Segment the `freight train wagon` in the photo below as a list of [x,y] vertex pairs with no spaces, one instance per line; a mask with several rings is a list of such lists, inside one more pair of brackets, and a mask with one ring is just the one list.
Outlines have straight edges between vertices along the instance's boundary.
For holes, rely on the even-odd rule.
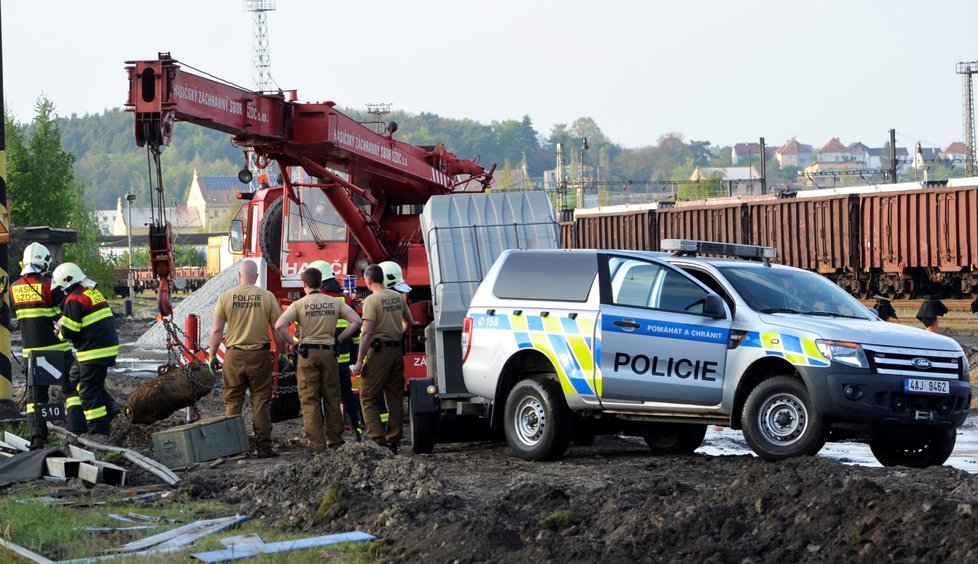
[[978,296],[978,177],[936,182],[920,182],[805,191],[796,193],[675,203],[662,203],[575,210],[573,222],[563,223],[564,246],[582,248],[610,248],[658,251],[661,239],[684,238],[772,246],[778,248],[780,263],[822,273],[859,297],[882,294],[892,297],[911,297],[936,292],[946,296]]

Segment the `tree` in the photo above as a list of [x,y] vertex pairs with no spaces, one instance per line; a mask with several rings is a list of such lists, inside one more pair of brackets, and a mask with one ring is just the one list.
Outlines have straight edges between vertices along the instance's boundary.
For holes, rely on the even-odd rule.
[[85,186],[75,178],[74,168],[75,156],[62,149],[60,131],[53,103],[42,95],[35,105],[36,115],[29,127],[16,125],[8,115],[4,116],[7,134],[8,166],[7,181],[12,224],[23,226],[44,226],[73,229],[78,232],[78,242],[66,245],[64,251],[65,261],[77,263],[88,277],[104,283],[112,281],[112,265],[102,259],[99,252],[98,239],[101,234],[96,212],[85,200]]

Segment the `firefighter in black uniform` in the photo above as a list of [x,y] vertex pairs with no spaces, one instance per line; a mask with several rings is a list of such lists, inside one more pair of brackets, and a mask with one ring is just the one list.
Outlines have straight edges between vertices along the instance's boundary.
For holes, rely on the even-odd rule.
[[[21,277],[11,284],[9,290],[11,307],[18,321],[22,337],[22,357],[27,360],[31,351],[62,351],[67,354],[71,349],[70,343],[62,341],[56,336],[55,323],[60,314],[60,305],[64,297],[60,290],[52,287],[52,281],[47,272],[50,266],[51,254],[44,245],[35,242],[28,244],[23,253]],[[77,423],[81,421],[84,432],[84,419],[81,412],[81,402],[76,389],[65,374],[63,386],[69,430],[78,431]],[[33,419],[35,409],[49,401],[49,391],[47,385],[38,385],[29,390],[26,407],[28,418]],[[46,433],[42,432],[41,437],[32,437],[32,446],[39,449]],[[46,426],[40,425],[40,429],[46,432]]]
[[63,288],[66,296],[62,306],[62,317],[60,321],[60,337],[71,341],[74,348],[80,383],[79,390],[88,430],[92,435],[109,437],[111,419],[116,413],[115,404],[104,386],[108,367],[113,366],[119,350],[119,343],[112,311],[107,301],[95,287],[96,283],[85,275],[75,263],[63,263],[53,272],[53,285]]

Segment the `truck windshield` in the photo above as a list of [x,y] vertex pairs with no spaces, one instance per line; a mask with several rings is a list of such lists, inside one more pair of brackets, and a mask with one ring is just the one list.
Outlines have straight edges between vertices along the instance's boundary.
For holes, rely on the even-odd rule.
[[333,206],[328,200],[321,189],[314,187],[301,187],[302,206],[293,204],[289,207],[288,225],[289,241],[342,241],[346,239],[346,227]]
[[782,313],[870,319],[874,318],[860,302],[832,282],[820,275],[800,270],[760,267],[720,266],[719,270],[752,310],[764,313]]

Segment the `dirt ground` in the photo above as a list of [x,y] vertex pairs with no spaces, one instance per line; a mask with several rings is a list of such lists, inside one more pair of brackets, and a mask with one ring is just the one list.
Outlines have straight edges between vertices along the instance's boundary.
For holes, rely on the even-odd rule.
[[[529,463],[516,458],[504,443],[477,442],[437,445],[432,455],[413,455],[406,444],[396,456],[385,449],[351,440],[335,453],[306,457],[299,420],[275,424],[274,440],[282,456],[274,459],[235,458],[213,468],[201,467],[182,472],[178,492],[195,499],[216,499],[237,506],[251,517],[311,535],[358,530],[378,536],[371,553],[378,561],[488,562],[547,561],[568,562],[701,561],[705,562],[876,561],[978,562],[978,476],[947,466],[922,470],[852,466],[820,456],[769,464],[752,456],[650,456],[643,443],[616,437],[598,438],[592,447],[573,447],[556,463]],[[152,456],[152,433],[184,423],[182,411],[156,424],[131,428],[122,445]],[[109,380],[109,389],[121,404],[144,379],[116,375]],[[218,389],[199,403],[203,418],[224,415]],[[132,484],[154,484],[160,480],[134,467]],[[124,342],[145,329],[145,323],[120,326]],[[975,344],[974,336],[960,338],[967,347]],[[163,356],[153,351],[123,355]]]

